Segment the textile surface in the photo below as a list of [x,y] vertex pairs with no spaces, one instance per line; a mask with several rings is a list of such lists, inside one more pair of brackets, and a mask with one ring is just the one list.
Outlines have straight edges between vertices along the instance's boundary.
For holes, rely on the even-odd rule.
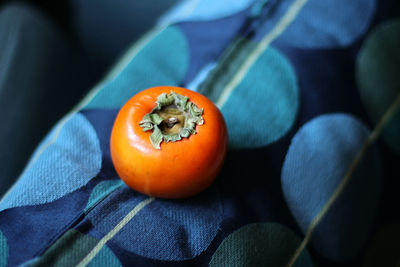
[[31,153],[47,132],[84,94],[85,90],[93,80],[88,69],[88,64],[79,52],[53,24],[49,23],[49,19],[36,10],[24,3],[13,3],[5,6],[0,6],[0,120],[2,124],[0,128],[0,195],[3,196],[9,188],[16,180],[29,159]]
[[[227,1],[200,0],[183,2],[160,19],[158,26],[130,48],[107,76],[87,96],[80,104],[59,122],[37,148],[24,172],[0,203],[0,266],[30,265],[43,266],[206,266],[394,266],[400,262],[398,255],[400,232],[399,189],[395,185],[400,175],[400,113],[392,104],[400,93],[400,7],[397,1],[353,0],[283,0],[257,1],[245,0]],[[223,169],[212,186],[197,196],[181,200],[167,200],[148,197],[128,188],[119,178],[112,165],[109,146],[110,133],[119,108],[132,96],[144,89],[161,85],[182,86],[206,95],[219,107],[227,123],[229,135],[229,150]]]

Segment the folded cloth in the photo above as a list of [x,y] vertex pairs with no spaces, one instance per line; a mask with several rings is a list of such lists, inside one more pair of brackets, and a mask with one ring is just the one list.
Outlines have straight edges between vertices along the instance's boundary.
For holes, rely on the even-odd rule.
[[[393,186],[400,172],[397,166],[400,158],[399,65],[400,10],[397,1],[352,0],[212,1],[184,1],[161,19],[159,25],[131,48],[111,71],[80,104],[59,122],[37,148],[23,174],[0,203],[0,265],[26,265],[184,266],[354,266],[375,264],[392,265],[398,263],[399,212],[397,207],[398,189]],[[206,95],[221,109],[227,123],[229,135],[229,151],[223,168],[213,186],[197,196],[181,200],[166,200],[149,197],[136,192],[122,183],[115,171],[110,158],[109,141],[112,125],[120,107],[131,97],[143,89],[160,85],[183,86]]]
[[0,195],[1,197],[16,180],[26,164],[31,154],[40,141],[54,124],[82,97],[89,87],[92,81],[87,62],[77,48],[57,28],[51,21],[38,11],[28,5],[20,3],[7,4],[0,9],[0,120],[2,124],[0,128],[0,179]]

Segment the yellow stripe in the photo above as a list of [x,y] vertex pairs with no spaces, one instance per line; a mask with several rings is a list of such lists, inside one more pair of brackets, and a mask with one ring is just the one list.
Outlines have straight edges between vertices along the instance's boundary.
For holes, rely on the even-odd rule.
[[77,266],[82,267],[83,267],[90,263],[90,261],[94,259],[94,258],[100,251],[108,241],[112,239],[126,224],[131,221],[132,218],[141,210],[146,206],[155,200],[154,196],[146,199],[141,202],[136,206],[107,234],[100,240],[97,244],[87,255]]
[[307,245],[310,239],[313,232],[332,206],[340,196],[346,187],[358,165],[365,155],[370,145],[374,143],[380,135],[387,124],[393,117],[397,111],[400,105],[400,92],[395,100],[381,118],[376,126],[367,139],[364,143],[361,149],[356,156],[348,169],[342,181],[338,186],[333,193],[330,198],[318,214],[314,217],[309,226],[306,232],[306,234],[302,242],[293,255],[287,265],[289,267],[293,266],[300,255]]
[[73,110],[78,111],[80,110],[90,102],[104,86],[107,82],[108,83],[117,77],[120,73],[145,46],[158,34],[166,28],[162,27],[160,28],[156,28],[150,31],[137,41],[125,54],[112,69],[103,80],[98,83],[80,102],[77,106],[75,106]]
[[56,128],[54,137],[45,144],[42,147],[35,156],[30,162],[26,169],[34,163],[37,159],[51,144],[55,143],[61,131],[61,129],[68,120],[74,114],[79,111],[91,101],[103,87],[107,83],[116,78],[117,76],[129,63],[143,48],[150,40],[165,28],[160,29],[155,29],[151,31],[139,40],[132,48],[127,51],[125,56],[115,65],[108,75],[91,90],[79,103],[58,122]]
[[226,86],[223,90],[219,98],[216,102],[216,105],[220,108],[222,108],[233,91],[239,84],[243,79],[251,67],[259,57],[268,47],[274,40],[280,36],[289,25],[292,23],[308,0],[295,0],[291,5],[285,14],[275,26],[262,40],[252,52],[246,59],[235,75]]

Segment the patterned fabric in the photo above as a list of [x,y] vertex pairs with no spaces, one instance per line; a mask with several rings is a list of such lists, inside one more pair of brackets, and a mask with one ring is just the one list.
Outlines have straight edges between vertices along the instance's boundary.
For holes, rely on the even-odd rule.
[[[393,266],[399,263],[400,213],[398,209],[399,189],[394,186],[400,175],[400,113],[397,108],[400,104],[400,9],[397,1],[353,0],[259,0],[195,0],[183,2],[161,19],[158,26],[130,49],[105,79],[72,111],[59,122],[38,147],[21,177],[0,203],[0,266],[28,265],[69,266],[73,265],[110,266],[286,266]],[[181,200],[165,200],[148,197],[131,190],[121,182],[111,163],[109,147],[110,132],[118,110],[131,96],[146,88],[160,85],[182,86],[206,94],[221,110],[227,123],[229,135],[229,152],[222,171],[213,185],[198,196]]]
[[0,6],[0,153],[0,196],[4,195],[17,179],[38,144],[52,126],[82,97],[93,80],[88,62],[81,51],[72,45],[64,34],[45,16],[26,2],[10,1],[1,1]]

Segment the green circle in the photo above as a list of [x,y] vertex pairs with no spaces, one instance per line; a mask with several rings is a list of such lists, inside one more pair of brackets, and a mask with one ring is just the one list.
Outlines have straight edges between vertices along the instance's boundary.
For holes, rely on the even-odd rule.
[[[285,226],[278,223],[253,223],[242,227],[229,235],[220,245],[212,257],[209,265],[212,267],[223,266],[285,266],[289,261],[300,244],[301,240],[293,231]],[[304,249],[293,266],[313,266],[309,253]]]
[[[377,26],[369,35],[363,44],[356,63],[356,78],[362,101],[371,120],[376,125],[400,92],[400,19],[398,18],[393,20],[387,21]],[[400,110],[397,110],[393,118],[387,123],[382,134],[383,141],[395,151],[400,152]]]
[[[35,263],[36,266],[75,266],[81,262],[89,253],[93,253],[93,249],[100,241],[88,235],[86,235],[74,229],[70,229],[49,248]],[[113,266],[117,267],[122,266],[119,260],[109,248],[105,244],[94,256],[88,263],[88,266]]]
[[400,254],[399,256],[400,248],[400,223],[394,223],[392,224],[386,225],[379,230],[371,241],[365,258],[363,266],[365,267],[382,266],[400,266]]

